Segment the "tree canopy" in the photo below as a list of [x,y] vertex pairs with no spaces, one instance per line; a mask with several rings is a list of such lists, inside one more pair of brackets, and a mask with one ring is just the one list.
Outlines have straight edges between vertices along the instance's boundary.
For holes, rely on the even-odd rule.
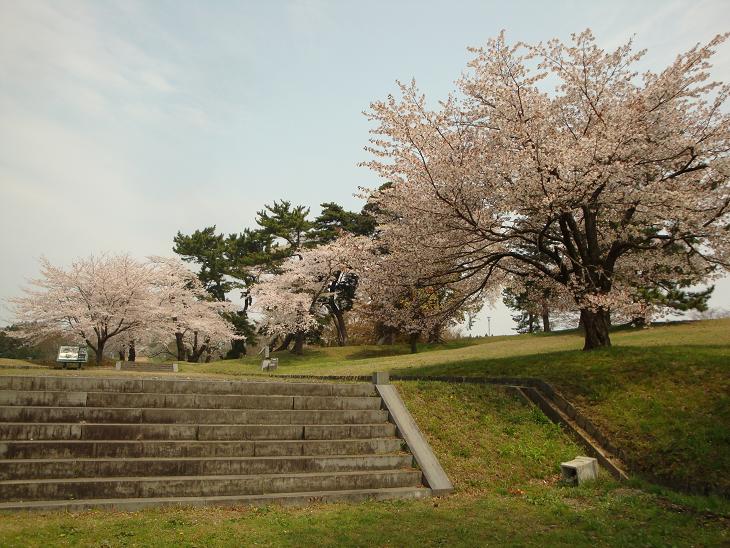
[[[548,281],[563,290],[581,311],[586,349],[610,345],[607,316],[612,308],[629,307],[642,301],[638,288],[646,287],[651,268],[640,265],[662,264],[669,279],[705,280],[728,267],[730,117],[723,110],[730,87],[708,81],[709,61],[724,35],[679,55],[664,71],[637,73],[635,66],[644,53],[632,51],[631,42],[609,52],[598,47],[590,30],[573,36],[569,45],[555,39],[546,43],[509,45],[503,34],[473,52],[474,56],[456,91],[432,110],[414,84],[401,85],[401,97],[372,103],[369,118],[377,124],[370,149],[375,158],[365,164],[392,186],[369,195],[379,212],[379,231],[390,252],[398,255],[413,285],[450,288],[464,299],[477,296],[513,276]],[[548,82],[557,82],[553,93],[545,92]]]

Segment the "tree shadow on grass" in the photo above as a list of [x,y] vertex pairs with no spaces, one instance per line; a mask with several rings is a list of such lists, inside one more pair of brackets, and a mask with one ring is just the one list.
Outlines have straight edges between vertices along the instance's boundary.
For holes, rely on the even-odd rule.
[[[350,360],[360,360],[405,355],[410,353],[410,346],[406,344],[397,343],[399,344],[375,346],[377,345],[351,347],[356,351],[346,354],[345,359]],[[418,344],[419,353],[426,352],[457,349],[486,343],[484,339],[459,339],[440,343]]]

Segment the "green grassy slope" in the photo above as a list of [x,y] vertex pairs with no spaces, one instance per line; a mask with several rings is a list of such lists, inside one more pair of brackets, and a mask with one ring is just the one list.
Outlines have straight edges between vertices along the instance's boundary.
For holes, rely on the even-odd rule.
[[511,396],[500,387],[423,382],[403,382],[397,386],[456,487],[455,493],[447,498],[418,501],[369,502],[355,505],[316,505],[300,509],[262,508],[149,509],[139,513],[88,512],[77,515],[61,513],[0,515],[0,545],[5,546],[320,546],[645,546],[718,546],[729,542],[730,506],[723,499],[681,496],[668,492],[649,491],[637,484],[618,484],[604,474],[596,483],[575,488],[558,483],[559,461],[574,457],[580,450],[562,431],[525,403]]

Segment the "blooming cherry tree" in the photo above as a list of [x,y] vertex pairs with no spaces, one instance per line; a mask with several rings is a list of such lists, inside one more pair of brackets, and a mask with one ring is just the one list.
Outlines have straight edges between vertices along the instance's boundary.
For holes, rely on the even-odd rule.
[[197,277],[178,260],[152,257],[144,263],[124,255],[94,256],[74,261],[68,270],[53,265],[45,258],[41,258],[41,277],[33,281],[25,296],[12,300],[17,318],[25,327],[17,335],[33,340],[39,340],[49,336],[62,336],[75,341],[84,342],[95,352],[97,364],[101,364],[104,350],[127,351],[145,345],[176,340],[179,353],[196,362],[205,354],[209,355],[221,343],[235,337],[232,327],[220,314],[232,308],[231,303],[211,302]]
[[[644,53],[632,51],[631,42],[611,52],[600,49],[590,31],[584,31],[567,44],[555,40],[535,45],[508,45],[503,34],[473,52],[475,56],[454,93],[432,110],[414,84],[401,85],[401,97],[373,103],[368,117],[377,124],[369,149],[376,157],[366,164],[391,185],[369,194],[370,203],[379,214],[380,235],[390,251],[415,266],[410,282],[415,286],[452,289],[466,301],[511,278],[546,279],[564,289],[580,311],[585,333],[585,350],[609,345],[608,311],[629,304],[645,277],[641,264],[664,264],[668,276],[701,280],[728,268],[730,192],[730,117],[722,110],[730,87],[709,81],[709,59],[727,36],[719,36],[680,55],[664,71],[638,74],[634,68]],[[548,82],[558,82],[554,91],[547,92]],[[451,303],[461,307],[461,297]]]
[[52,265],[46,258],[41,258],[41,277],[31,282],[25,296],[11,300],[17,317],[24,327],[20,335],[35,341],[50,336],[63,336],[77,342],[84,342],[95,352],[97,365],[101,363],[106,345],[112,339],[124,337],[145,325],[148,317],[150,290],[149,281],[150,269],[148,265],[135,260],[128,255],[92,256],[74,261],[68,270]]
[[401,333],[407,335],[412,353],[417,351],[417,342],[424,336],[431,342],[437,342],[443,330],[464,320],[467,314],[476,312],[482,305],[486,294],[482,294],[476,299],[463,292],[463,288],[452,286],[434,286],[421,284],[419,280],[425,279],[433,272],[430,268],[431,264],[423,255],[410,253],[395,246],[390,247],[399,251],[384,252],[382,240],[377,240],[359,254],[356,266],[359,277],[357,308],[358,316],[375,324],[383,335]]
[[[284,262],[278,274],[262,274],[259,283],[252,289],[253,310],[261,315],[261,330],[272,336],[285,336],[293,334],[295,340],[294,353],[301,353],[307,332],[318,329],[321,321],[328,313],[337,319],[332,310],[335,288],[344,276],[355,274],[352,266],[356,255],[369,245],[368,238],[344,235],[333,242],[308,250],[304,250]],[[339,326],[344,328],[344,320],[339,316]]]
[[210,358],[214,350],[234,339],[240,338],[229,321],[224,318],[225,313],[234,311],[234,306],[229,302],[212,300],[197,276],[185,266],[180,259],[155,256],[148,258],[152,267],[150,280],[152,301],[154,305],[148,323],[148,336],[165,341],[175,339],[178,360],[197,362],[204,356]]

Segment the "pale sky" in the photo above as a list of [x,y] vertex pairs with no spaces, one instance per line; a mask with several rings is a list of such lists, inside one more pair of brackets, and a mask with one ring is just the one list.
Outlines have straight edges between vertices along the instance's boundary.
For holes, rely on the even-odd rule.
[[[504,28],[510,41],[564,38],[590,26],[603,47],[615,47],[635,35],[636,48],[648,48],[644,66],[660,70],[679,52],[730,28],[730,1],[458,1],[270,1],[266,2],[186,1],[80,1],[0,0],[0,265],[0,299],[16,296],[27,279],[36,276],[41,254],[59,264],[96,252],[128,252],[140,258],[152,254],[170,255],[173,235],[214,224],[224,232],[237,232],[254,224],[254,214],[268,202],[282,198],[311,206],[315,214],[320,202],[336,201],[353,210],[363,205],[354,195],[358,186],[376,186],[380,181],[356,163],[367,159],[368,122],[361,113],[371,102],[395,91],[395,80],[415,79],[432,100],[446,95],[470,58],[466,47],[481,45]],[[725,44],[715,58],[714,78],[730,82],[730,44]],[[513,325],[504,306],[490,311],[493,334],[510,333]],[[730,309],[730,280],[719,283],[711,306]],[[474,333],[486,332],[486,320],[480,319]],[[0,325],[13,319],[1,310]]]

